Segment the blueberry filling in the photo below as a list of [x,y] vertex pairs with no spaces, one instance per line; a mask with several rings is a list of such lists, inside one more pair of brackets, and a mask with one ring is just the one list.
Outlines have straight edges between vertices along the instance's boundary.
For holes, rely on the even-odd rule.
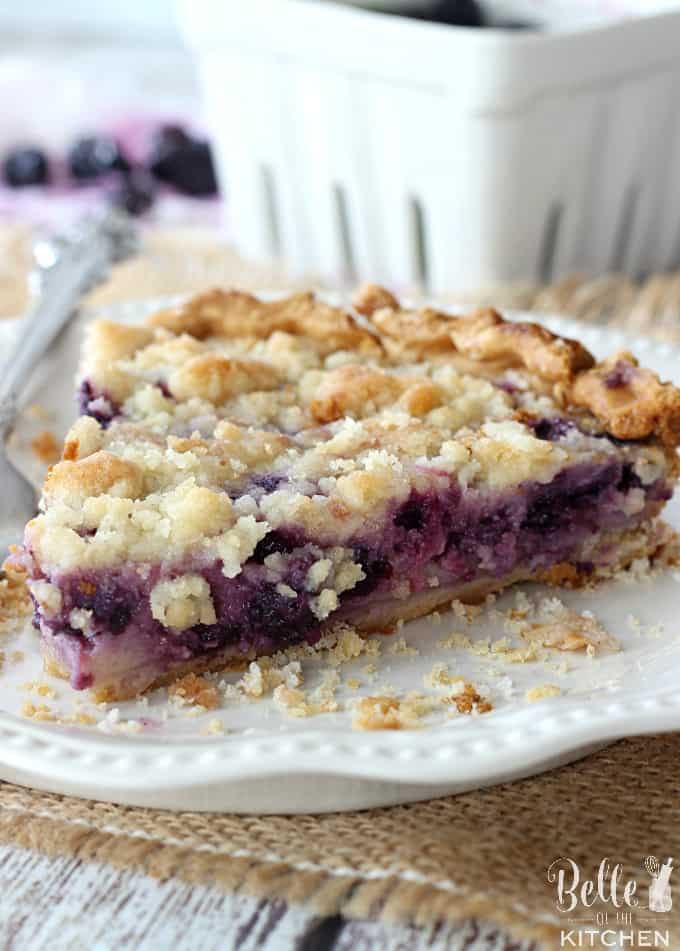
[[262,489],[266,493],[270,493],[275,491],[288,481],[287,476],[275,473],[267,473],[262,475],[254,476],[251,481],[252,486]]
[[78,392],[78,406],[81,414],[90,416],[97,420],[105,429],[114,418],[120,414],[120,408],[105,391],[97,391],[88,380],[84,380],[80,385]]
[[619,446],[625,445],[629,440],[620,439],[608,433],[593,431],[583,425],[579,425],[577,421],[560,417],[552,417],[531,420],[527,420],[527,424],[533,431],[537,438],[549,441],[557,441],[574,432],[578,432],[591,438],[606,440],[614,445]]
[[138,589],[121,584],[116,575],[106,575],[93,581],[84,578],[77,582],[69,600],[73,607],[92,611],[95,624],[115,634],[124,630],[139,607],[141,595]]
[[509,380],[501,378],[491,381],[494,386],[512,396],[520,391],[520,388],[514,383]]
[[400,508],[394,516],[394,524],[398,527],[402,528],[408,531],[414,531],[421,530],[426,522],[427,518],[426,508],[427,504],[427,500],[421,499],[414,495],[405,503]]
[[257,564],[262,564],[267,557],[273,554],[288,554],[295,550],[295,548],[300,547],[300,541],[294,534],[285,532],[278,530],[273,530],[267,534],[264,538],[259,541],[251,558],[251,561]]
[[618,491],[625,493],[634,488],[638,488],[642,487],[642,483],[640,477],[635,473],[633,463],[625,463],[622,468],[621,476],[617,486]]
[[635,368],[629,363],[619,360],[610,372],[605,376],[604,381],[605,386],[610,389],[616,389],[621,388],[630,384],[634,378],[635,374]]
[[173,395],[169,387],[166,382],[162,380],[155,381],[155,385],[167,399],[173,399]]
[[373,551],[367,546],[359,545],[354,548],[355,561],[360,564],[365,576],[351,591],[351,598],[361,598],[369,595],[382,586],[389,582],[393,575],[393,569],[389,560],[378,552]]
[[557,441],[565,436],[576,428],[576,424],[571,420],[558,417],[540,419],[530,423],[535,435],[538,439],[550,441]]
[[[463,494],[457,485],[441,492],[413,493],[395,507],[379,530],[348,543],[365,576],[354,587],[341,593],[336,617],[360,615],[366,602],[394,597],[396,589],[408,580],[412,593],[427,588],[434,576],[439,584],[454,585],[480,577],[501,579],[517,570],[545,568],[567,560],[584,572],[593,568],[588,544],[598,532],[628,530],[652,515],[672,491],[664,479],[643,487],[631,464],[615,460],[598,464],[582,463],[561,472],[548,484],[531,483],[502,493],[486,493],[469,489]],[[40,619],[43,634],[67,645],[73,685],[88,686],[88,658],[115,648],[108,646],[124,637],[126,648],[161,672],[176,663],[233,646],[235,650],[260,652],[307,641],[312,643],[320,636],[321,622],[312,609],[314,593],[307,591],[307,571],[320,556],[318,539],[313,548],[300,530],[290,527],[271,531],[259,544],[236,578],[225,578],[220,564],[128,567],[119,571],[80,573],[57,580],[63,600],[59,616]],[[217,620],[214,625],[199,624],[182,631],[170,631],[151,615],[150,594],[158,581],[198,572],[208,583]],[[642,489],[645,497],[636,515],[625,512],[625,493]],[[283,555],[283,573],[274,581],[264,559],[273,554]],[[73,611],[91,611],[83,634],[81,615]],[[333,538],[320,547],[334,548]]]
[[[160,576],[159,569],[139,572],[129,568],[121,571],[68,577],[61,584],[62,607],[58,616],[42,621],[43,632],[67,640],[71,654],[79,657],[78,669],[86,667],[88,656],[108,646],[111,637],[134,641],[135,649],[163,669],[174,662],[231,646],[246,651],[253,646],[260,650],[282,647],[306,641],[313,642],[318,636],[320,623],[311,610],[310,599],[304,589],[304,579],[313,558],[307,553],[288,577],[301,589],[292,597],[278,590],[281,586],[265,579],[262,567],[248,565],[237,579],[225,579],[218,564],[201,570],[210,587],[218,622],[212,625],[198,624],[184,631],[168,631],[152,615],[149,595]],[[82,634],[77,625],[83,611],[90,612],[86,635]]]
[[558,532],[572,528],[576,522],[596,531],[599,514],[595,507],[599,496],[603,496],[608,489],[617,485],[620,479],[620,463],[613,462],[602,471],[592,473],[587,471],[581,479],[573,472],[562,472],[549,485],[534,491],[520,527],[521,531],[541,534]]

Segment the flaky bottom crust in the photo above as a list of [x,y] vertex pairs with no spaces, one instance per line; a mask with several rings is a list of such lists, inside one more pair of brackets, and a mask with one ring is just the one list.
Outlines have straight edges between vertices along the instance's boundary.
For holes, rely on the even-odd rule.
[[[593,551],[600,564],[588,575],[580,574],[570,562],[559,563],[542,572],[520,569],[499,579],[484,579],[434,588],[411,595],[405,599],[389,598],[342,612],[326,625],[322,633],[331,633],[339,621],[349,622],[361,635],[388,631],[400,621],[409,621],[449,606],[454,599],[469,605],[479,603],[490,594],[496,593],[520,581],[535,581],[563,587],[579,587],[610,579],[640,559],[657,559],[662,552],[669,553],[668,562],[677,560],[678,536],[669,526],[659,520],[625,534],[604,536]],[[254,651],[244,654],[231,645],[213,654],[178,663],[160,674],[149,666],[141,666],[125,673],[124,677],[106,680],[106,672],[102,671],[98,678],[100,682],[89,691],[95,702],[125,701],[152,689],[167,685],[189,673],[199,674],[217,671],[242,671],[259,654]],[[69,680],[69,673],[58,657],[54,642],[43,639],[42,648],[45,668],[48,673]]]

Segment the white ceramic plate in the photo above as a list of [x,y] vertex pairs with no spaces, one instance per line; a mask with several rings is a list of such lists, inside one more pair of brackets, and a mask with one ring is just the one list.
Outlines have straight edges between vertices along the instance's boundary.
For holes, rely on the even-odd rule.
[[[493,702],[494,712],[479,716],[452,715],[449,707],[427,718],[422,729],[393,732],[353,731],[349,710],[299,719],[289,717],[268,699],[225,702],[219,710],[194,715],[169,703],[165,691],[157,691],[145,701],[119,704],[116,713],[95,707],[65,684],[42,674],[35,633],[28,628],[1,644],[6,659],[0,678],[0,778],[46,790],[123,803],[166,808],[252,812],[318,812],[393,804],[444,795],[531,774],[571,760],[618,737],[680,728],[680,625],[680,576],[671,572],[639,583],[612,582],[593,593],[563,593],[559,597],[578,611],[591,610],[622,643],[621,652],[589,657],[549,652],[545,660],[516,665],[465,649],[443,649],[436,644],[454,629],[464,632],[474,642],[503,637],[502,622],[488,617],[466,627],[450,615],[410,623],[399,633],[420,652],[416,656],[391,650],[396,638],[380,637],[381,658],[361,657],[340,669],[342,682],[355,676],[362,684],[357,690],[341,685],[336,695],[343,708],[352,697],[384,693],[387,685],[400,693],[424,689],[423,678],[437,661],[470,680]],[[22,464],[39,480],[42,468],[26,449],[33,435],[46,428],[61,436],[73,416],[73,377],[81,329],[76,323],[38,369],[26,402],[35,407],[22,417],[14,450]],[[578,336],[598,355],[623,347],[635,350],[647,364],[678,382],[680,351],[647,340],[631,341],[609,330],[546,317],[551,329]],[[106,722],[87,728],[28,719],[20,713],[26,702],[48,707],[49,713],[62,718],[78,709]],[[158,301],[110,309],[105,316],[134,323],[159,305]],[[562,695],[531,704],[526,698],[527,689],[551,683],[560,687]],[[306,670],[306,690],[319,682],[323,664],[311,661]],[[37,682],[48,685],[56,696],[39,696],[25,685]],[[669,505],[668,519],[680,529],[680,502]],[[206,735],[207,724],[218,719],[225,734]],[[8,323],[0,326],[0,348],[15,329]],[[533,599],[546,594],[536,586],[524,588]],[[513,605],[513,593],[499,600],[498,608]],[[374,661],[378,673],[366,674],[362,668]]]

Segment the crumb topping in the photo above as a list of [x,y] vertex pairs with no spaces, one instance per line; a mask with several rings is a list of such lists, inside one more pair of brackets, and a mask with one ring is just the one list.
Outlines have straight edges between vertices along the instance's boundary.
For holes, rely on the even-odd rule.
[[542,600],[534,619],[511,621],[509,627],[515,630],[524,638],[538,645],[565,651],[589,650],[594,653],[598,651],[619,651],[619,642],[592,613],[587,610],[579,613],[568,608],[556,597]]
[[562,693],[561,688],[552,684],[547,684],[531,688],[526,693],[526,700],[531,703],[558,696]]
[[[169,688],[168,692],[170,699],[181,703],[197,705],[207,710],[216,709],[220,704],[220,695],[216,687],[204,678],[191,673],[174,682]],[[219,728],[214,732],[220,732]]]
[[[14,628],[17,623],[29,615],[31,611],[31,602],[27,582],[27,575],[24,569],[15,563],[11,554],[0,569],[0,632]],[[15,655],[21,652],[12,652],[12,659],[16,661]]]

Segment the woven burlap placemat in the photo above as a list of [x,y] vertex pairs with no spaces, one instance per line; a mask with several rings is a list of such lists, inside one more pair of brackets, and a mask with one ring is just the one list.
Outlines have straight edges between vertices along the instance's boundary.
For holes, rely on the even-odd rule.
[[[0,842],[142,870],[147,873],[307,904],[318,913],[405,920],[421,923],[477,917],[503,926],[518,937],[533,938],[546,947],[558,947],[565,922],[556,907],[555,885],[548,882],[547,869],[558,856],[573,858],[587,878],[594,878],[602,858],[622,865],[621,879],[638,881],[640,928],[653,927],[644,923],[649,877],[643,863],[650,854],[662,860],[680,852],[677,794],[680,787],[680,734],[623,741],[570,766],[521,782],[411,806],[327,816],[261,817],[164,812],[83,801],[0,784]],[[575,278],[547,288],[518,286],[490,289],[473,296],[477,301],[571,315],[673,340],[680,339],[680,273],[653,277],[640,286],[619,275],[590,282]],[[218,283],[251,288],[291,285],[279,265],[247,265],[212,237],[192,231],[152,235],[141,258],[123,265],[90,299],[96,304],[196,290]],[[27,234],[14,231],[0,236],[6,253],[0,276],[0,316],[15,313],[26,305]],[[657,927],[671,933],[670,947],[680,947],[680,900],[674,910],[660,916]]]
[[[89,802],[0,785],[0,841],[144,871],[153,875],[307,904],[318,913],[412,921],[423,925],[439,919],[457,921],[472,917],[493,922],[518,937],[534,938],[549,947],[559,946],[560,930],[569,927],[556,910],[556,888],[547,881],[548,866],[561,855],[575,860],[586,877],[595,879],[602,858],[622,865],[622,881],[633,879],[639,882],[640,918],[645,917],[649,877],[642,864],[649,854],[662,860],[679,852],[677,796],[680,785],[680,734],[624,741],[572,765],[524,781],[415,805],[335,815],[284,817],[255,817],[194,813],[172,813]],[[658,926],[672,934],[671,948],[680,947],[680,901],[672,912],[659,916]],[[578,917],[594,914],[581,907]]]

